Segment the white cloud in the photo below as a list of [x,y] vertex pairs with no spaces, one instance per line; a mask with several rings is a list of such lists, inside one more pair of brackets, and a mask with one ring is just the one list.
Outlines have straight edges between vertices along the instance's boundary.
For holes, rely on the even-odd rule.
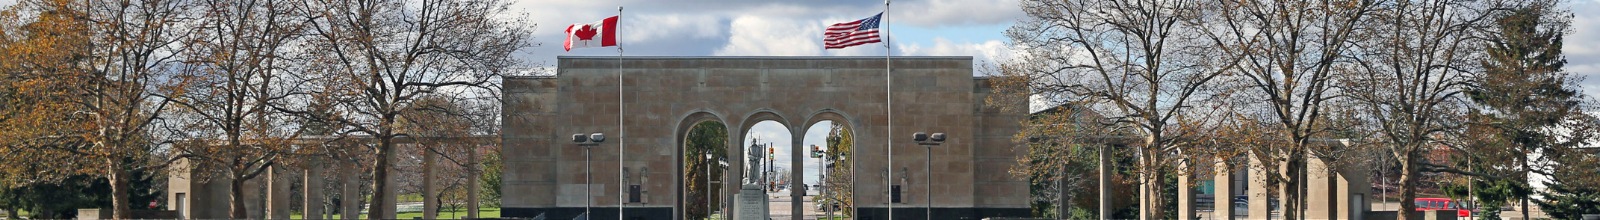
[[728,43],[712,54],[720,56],[814,56],[822,54],[821,37],[822,26],[800,21],[751,15],[735,17],[730,25],[731,29]]
[[914,25],[931,27],[950,26],[996,24],[1009,23],[1015,21],[1023,15],[1018,2],[1014,0],[928,0],[903,3],[904,7],[894,5],[890,10],[892,19],[903,19],[907,22]]
[[935,38],[932,45],[909,44],[897,45],[900,48],[901,54],[915,56],[970,56],[974,57],[975,65],[980,65],[986,63],[993,64],[997,61],[1004,61],[1011,57],[1012,51],[1010,47],[1000,40],[991,40],[974,43],[963,42],[961,43],[953,42],[943,38]]
[[1566,71],[1578,76],[1585,77],[1583,82],[1579,82],[1584,94],[1593,97],[1600,97],[1600,77],[1600,12],[1600,3],[1595,2],[1571,2],[1569,5],[1574,15],[1571,26],[1572,34],[1565,37],[1563,51],[1569,62],[1565,68]]
[[1570,28],[1574,32],[1566,38],[1564,46],[1564,52],[1569,56],[1585,56],[1600,55],[1600,44],[1589,40],[1600,40],[1600,33],[1595,33],[1600,30],[1600,13],[1584,13],[1600,11],[1600,4],[1592,2],[1585,2],[1571,4],[1574,15]]
[[620,25],[629,32],[621,36],[622,40],[629,42],[642,42],[647,40],[681,38],[714,38],[725,36],[727,31],[723,28],[724,26],[717,16],[709,15],[695,15],[675,14],[665,15],[647,14],[637,16],[637,21],[649,21],[649,23],[629,23]]

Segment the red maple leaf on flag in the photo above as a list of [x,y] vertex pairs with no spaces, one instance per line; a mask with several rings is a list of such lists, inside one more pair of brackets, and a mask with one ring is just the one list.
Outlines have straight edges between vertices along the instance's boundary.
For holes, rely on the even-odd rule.
[[591,25],[583,25],[582,27],[575,31],[575,36],[582,40],[592,40],[597,33],[597,29],[596,31]]

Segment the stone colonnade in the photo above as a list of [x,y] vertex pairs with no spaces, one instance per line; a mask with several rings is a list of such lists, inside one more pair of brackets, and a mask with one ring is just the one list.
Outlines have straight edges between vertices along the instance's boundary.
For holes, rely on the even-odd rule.
[[[334,213],[361,213],[365,204],[371,201],[363,201],[363,187],[370,187],[371,182],[361,177],[368,172],[361,167],[367,161],[359,161],[353,157],[337,157],[321,155],[295,158],[280,158],[276,164],[254,179],[245,182],[244,200],[248,218],[257,219],[289,219],[293,211],[303,212],[303,219],[334,219]],[[218,219],[229,218],[229,180],[222,178],[202,179],[196,172],[208,172],[202,167],[195,167],[189,159],[180,159],[169,173],[166,208],[178,212],[180,219]],[[424,219],[437,219],[439,204],[439,154],[429,151],[424,153],[420,167],[422,186]],[[391,165],[388,190],[391,196],[379,205],[390,207],[380,216],[386,219],[396,219],[397,178],[399,174]],[[478,198],[478,181],[479,171],[468,171],[466,177],[465,186],[467,193],[465,210],[477,210],[479,206]],[[302,187],[302,207],[290,207],[291,195],[291,183],[296,180],[301,181],[302,186],[323,186],[319,187]],[[332,207],[334,198],[330,198],[323,188],[330,185],[340,192],[339,201],[358,201],[354,202],[340,202],[338,207]],[[465,157],[456,159],[468,164],[480,164],[476,146]],[[410,138],[399,138],[402,147],[414,147],[415,141]],[[477,218],[477,212],[468,212],[460,218]],[[339,219],[357,219],[358,215],[339,215]],[[475,139],[489,140],[493,137],[469,137]],[[259,191],[249,189],[265,189]]]
[[[1215,219],[1261,219],[1282,218],[1281,214],[1274,216],[1275,208],[1271,206],[1282,202],[1269,197],[1285,195],[1281,187],[1275,192],[1268,192],[1267,178],[1271,175],[1261,162],[1251,158],[1243,167],[1226,165],[1227,158],[1218,158],[1219,163],[1212,166],[1213,193],[1212,212],[1205,214],[1197,212],[1197,205],[1195,187],[1186,187],[1197,180],[1188,172],[1179,172],[1178,181],[1178,214],[1192,218]],[[1319,158],[1309,157],[1307,164],[1305,198],[1306,199],[1305,218],[1312,219],[1363,219],[1362,215],[1371,210],[1370,197],[1369,177],[1365,169],[1346,166],[1331,166]],[[1233,197],[1242,195],[1246,197],[1244,213],[1237,213],[1234,207]],[[1179,169],[1195,169],[1203,167],[1181,164]],[[1286,170],[1287,166],[1280,166],[1278,170]],[[1102,160],[1102,166],[1109,165]]]

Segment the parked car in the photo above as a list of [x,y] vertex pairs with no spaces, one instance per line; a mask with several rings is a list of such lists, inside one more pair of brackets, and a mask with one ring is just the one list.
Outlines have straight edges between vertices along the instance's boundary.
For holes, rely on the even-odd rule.
[[1456,210],[1459,217],[1471,217],[1476,211],[1475,209],[1467,205],[1457,202],[1456,202],[1449,198],[1416,198],[1414,202],[1417,207],[1415,211],[1446,210]]

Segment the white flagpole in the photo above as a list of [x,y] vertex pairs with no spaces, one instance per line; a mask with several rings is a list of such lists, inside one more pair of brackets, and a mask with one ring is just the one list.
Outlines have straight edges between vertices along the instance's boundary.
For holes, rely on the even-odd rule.
[[892,201],[893,191],[893,172],[892,168],[893,164],[893,125],[892,78],[891,74],[892,70],[892,52],[889,28],[889,12],[890,0],[884,0],[885,8],[882,19],[884,32],[881,34],[886,51],[886,67],[885,71],[887,112],[888,130],[888,135],[884,136],[888,142],[888,159],[886,163],[887,176],[886,183],[886,189],[890,190],[886,195],[886,200],[888,200],[888,219],[893,219],[893,209],[894,201]]
[[[626,151],[625,146],[626,139],[624,121],[624,100],[625,94],[623,88],[623,74],[622,65],[623,49],[618,41],[617,48],[618,52],[617,63],[617,75],[619,102],[619,111],[618,115],[619,131],[618,139],[619,143],[619,181],[627,181],[623,170],[626,170],[624,160]],[[624,210],[627,182],[619,182],[618,201],[619,207],[619,220],[624,220]],[[620,17],[622,14],[623,7],[618,6],[618,20],[617,25],[620,26]],[[615,36],[617,33],[607,33]],[[616,30],[621,28],[614,28],[611,30]]]

